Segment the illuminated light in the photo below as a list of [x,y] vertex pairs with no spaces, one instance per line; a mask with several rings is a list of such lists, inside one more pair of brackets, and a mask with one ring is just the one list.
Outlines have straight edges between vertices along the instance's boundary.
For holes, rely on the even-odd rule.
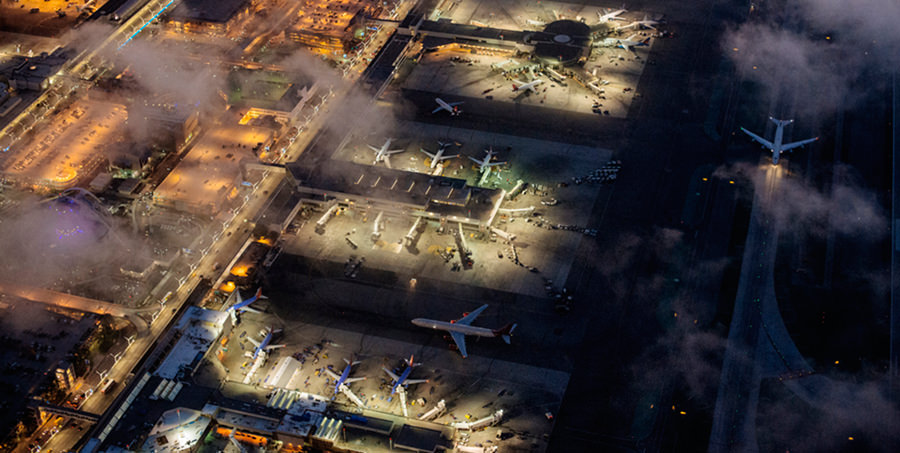
[[753,68],[754,70],[758,69],[758,67],[754,65]]
[[736,47],[734,48],[733,49],[734,52],[738,52],[740,50]]
[[268,238],[264,237],[260,237],[256,242],[266,245],[272,246],[272,240]]
[[228,281],[220,286],[220,289],[225,292],[229,293],[234,291],[235,289],[235,283],[232,281]]
[[242,265],[242,266],[233,267],[230,273],[233,275],[241,277],[246,277],[248,274],[249,269],[248,266],[246,266]]
[[837,360],[833,363],[836,365],[840,364],[839,363],[839,360]]
[[708,178],[705,177],[701,179],[704,181],[708,181]]
[[677,317],[678,315],[678,314],[676,311],[674,314],[674,317]]
[[729,184],[734,184],[735,183],[732,179],[731,181],[730,179]]
[[825,36],[827,37],[824,39],[829,40],[832,38],[830,36]]
[[851,436],[847,438],[849,439],[847,440],[853,441],[854,439],[855,438]]
[[682,415],[686,415],[686,412],[684,411],[680,411],[681,416]]

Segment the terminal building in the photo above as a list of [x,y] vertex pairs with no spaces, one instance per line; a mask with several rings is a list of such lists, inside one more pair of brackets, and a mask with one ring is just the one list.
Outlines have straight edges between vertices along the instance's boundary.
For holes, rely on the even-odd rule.
[[275,132],[269,129],[246,126],[233,125],[220,127],[207,131],[193,146],[184,158],[154,191],[153,199],[156,204],[178,210],[197,214],[214,216],[232,203],[237,203],[241,187],[244,182],[242,170],[242,162],[247,160],[256,161],[259,153],[271,145]]
[[248,16],[258,5],[258,0],[184,0],[177,3],[174,9],[166,15],[165,23],[168,29],[179,33],[215,36],[225,36],[236,22]]
[[400,25],[397,32],[421,39],[424,49],[435,49],[447,46],[456,46],[477,52],[488,52],[494,54],[532,53],[533,57],[543,64],[551,66],[569,66],[585,62],[591,53],[592,40],[590,27],[584,23],[571,20],[559,20],[546,25],[542,31],[524,31],[500,29],[467,24],[458,24],[446,19],[436,21],[424,20],[424,15],[410,15]]
[[296,24],[285,31],[287,39],[301,44],[308,48],[315,53],[326,54],[342,54],[348,52],[353,44],[361,40],[366,32],[366,17],[378,17],[382,10],[381,2],[370,0],[335,0],[322,2],[307,2],[303,8],[298,12],[298,19]]
[[449,221],[484,230],[489,228],[497,214],[505,194],[505,190],[469,186],[465,180],[360,164],[332,159],[323,165],[311,166],[308,162],[297,162],[287,165],[287,170],[304,202],[319,204],[335,203],[361,210],[383,211],[389,213],[414,216],[441,222]]

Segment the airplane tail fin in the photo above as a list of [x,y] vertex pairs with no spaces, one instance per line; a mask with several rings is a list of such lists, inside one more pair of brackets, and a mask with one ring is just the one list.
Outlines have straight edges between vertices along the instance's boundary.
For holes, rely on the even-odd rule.
[[649,45],[649,43],[651,39],[651,37],[647,37],[647,38],[641,41],[640,43],[643,45]]
[[518,85],[514,84],[512,84],[512,90],[514,91],[518,91],[519,88]]
[[794,121],[793,119],[787,120],[783,120],[777,119],[773,117],[769,117],[770,120],[775,124],[781,126],[786,126],[790,124]]
[[255,296],[257,300],[262,299],[268,299],[268,297],[262,294],[262,289],[260,286],[257,291],[255,295]]
[[512,333],[517,326],[517,324],[511,323],[506,325],[499,329],[493,330],[494,336],[500,336],[506,344],[510,344],[510,341]]

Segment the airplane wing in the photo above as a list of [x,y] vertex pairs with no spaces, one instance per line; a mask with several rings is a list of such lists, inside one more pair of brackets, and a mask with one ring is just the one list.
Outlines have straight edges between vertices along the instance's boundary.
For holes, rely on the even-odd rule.
[[380,150],[380,148],[379,147],[375,147],[371,145],[367,145],[372,151],[379,152]]
[[389,156],[390,153],[386,153],[383,157],[383,161],[386,167],[390,169],[392,168],[392,167]]
[[782,146],[782,151],[787,151],[792,149],[798,147],[811,143],[818,140],[818,137],[815,137],[815,138],[799,141],[783,145]]
[[616,31],[635,27],[637,24],[633,22],[622,26],[616,27]]
[[489,306],[486,304],[469,313],[464,317],[454,322],[457,324],[469,325]]
[[260,345],[260,341],[256,340],[251,337],[248,336],[247,339],[249,341],[257,347]]
[[252,308],[249,306],[245,306],[241,308],[238,310],[242,311],[254,313],[263,313],[262,311]]
[[393,150],[389,150],[387,151],[386,152],[387,155],[399,153],[405,151],[405,149],[397,149]]
[[444,107],[442,106],[438,106],[438,107],[434,109],[431,113],[433,114],[439,112],[439,111],[444,109]]
[[464,101],[459,101],[461,102],[455,102],[447,104],[451,107],[454,107],[460,105],[464,103]]
[[466,156],[475,163],[482,164],[482,161],[478,159],[474,158],[470,156]]
[[451,337],[455,343],[459,351],[463,358],[466,358],[467,356],[465,341],[465,335],[459,332],[450,332]]
[[287,345],[281,344],[279,345],[270,345],[266,346],[265,350],[269,350],[281,348],[285,347]]
[[774,144],[769,141],[764,139],[758,135],[742,127],[741,126],[741,130],[748,135],[754,140],[762,144],[770,149],[774,148]]
[[427,155],[432,159],[434,159],[436,155],[437,154],[433,154],[421,148],[420,147],[420,151]]
[[395,382],[399,380],[399,376],[398,376],[391,371],[385,367],[383,367],[383,369],[393,380]]
[[506,162],[494,162],[486,164],[487,167],[490,167],[499,165],[506,164]]
[[325,373],[327,374],[332,378],[338,380],[336,379],[340,379],[340,376],[331,370],[327,368],[324,369]]
[[358,381],[367,379],[365,378],[367,377],[358,377],[354,378],[349,378],[345,379],[344,383],[347,384]]
[[404,386],[414,384],[430,382],[429,381],[428,379],[408,379],[404,382]]

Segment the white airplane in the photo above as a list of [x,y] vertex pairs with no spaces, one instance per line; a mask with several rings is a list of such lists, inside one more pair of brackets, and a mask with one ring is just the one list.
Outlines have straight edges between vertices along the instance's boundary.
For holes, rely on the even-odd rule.
[[437,166],[437,164],[443,161],[458,157],[459,155],[454,155],[446,156],[443,154],[447,147],[448,147],[452,144],[448,143],[439,142],[439,148],[437,152],[433,154],[429,152],[424,149],[420,148],[420,151],[429,156],[431,160],[430,168],[433,169]]
[[501,337],[508,345],[510,342],[510,337],[517,324],[508,324],[498,329],[492,329],[472,326],[471,324],[488,306],[486,303],[474,311],[467,314],[461,319],[449,322],[420,318],[413,319],[411,322],[415,325],[428,328],[448,331],[463,358],[467,358],[467,353],[465,343],[465,336],[470,335],[485,337]]
[[504,164],[507,162],[491,162],[491,160],[496,153],[491,149],[493,148],[489,148],[485,150],[486,154],[484,158],[480,160],[472,157],[467,155],[467,157],[479,165],[479,172],[482,173],[489,170],[491,167]]
[[432,114],[439,112],[441,110],[445,110],[453,116],[458,116],[462,111],[457,107],[465,102],[459,101],[461,102],[448,103],[439,98],[435,98],[435,101],[439,106],[433,110]]
[[602,10],[606,13],[601,13],[601,11],[597,11],[599,23],[606,23],[612,20],[625,20],[627,19],[618,16],[623,13],[628,11],[623,6],[621,9],[610,11],[607,9]]
[[519,81],[520,85],[513,83],[512,87],[512,91],[517,92],[521,91],[522,93],[529,91],[537,92],[535,87],[544,81],[540,79],[536,79],[530,82]]
[[351,378],[349,376],[352,366],[361,362],[357,361],[353,361],[351,356],[351,360],[343,359],[347,364],[341,375],[338,375],[326,367],[324,372],[335,380],[334,394],[336,394],[340,391],[342,386],[361,380],[365,380],[367,377]]
[[390,155],[402,152],[405,150],[403,149],[389,150],[390,144],[395,139],[388,138],[382,147],[378,148],[371,145],[368,145],[371,150],[375,151],[376,154],[374,159],[373,166],[380,162],[384,162],[386,167],[391,168],[389,157]]
[[794,120],[779,120],[772,117],[768,118],[778,126],[775,132],[774,142],[771,142],[741,127],[742,131],[750,136],[753,140],[758,142],[769,149],[773,154],[773,165],[777,165],[781,153],[817,141],[818,137],[799,141],[786,144],[782,144],[784,126],[791,124]]
[[634,47],[644,46],[648,46],[651,38],[649,37],[639,41],[636,41],[635,38],[638,37],[638,34],[634,34],[623,40],[617,40],[617,46],[628,51],[634,51]]
[[645,28],[656,30],[655,26],[661,23],[657,20],[651,20],[645,15],[643,19],[639,21],[635,21],[625,25],[616,28],[615,30],[617,31],[625,29],[639,27],[640,29]]
[[264,354],[274,349],[285,347],[285,344],[277,345],[269,345],[272,339],[274,334],[281,332],[282,329],[274,330],[270,327],[266,327],[266,334],[262,341],[254,340],[251,336],[247,339],[256,346],[252,353],[249,352],[245,353],[248,357],[255,360],[261,353]]
[[429,379],[407,379],[413,367],[421,365],[421,363],[415,363],[413,354],[409,359],[403,359],[407,364],[407,368],[398,376],[386,367],[382,367],[385,372],[390,376],[394,383],[391,390],[391,394],[393,394],[400,388],[405,389],[408,385],[429,382]]

